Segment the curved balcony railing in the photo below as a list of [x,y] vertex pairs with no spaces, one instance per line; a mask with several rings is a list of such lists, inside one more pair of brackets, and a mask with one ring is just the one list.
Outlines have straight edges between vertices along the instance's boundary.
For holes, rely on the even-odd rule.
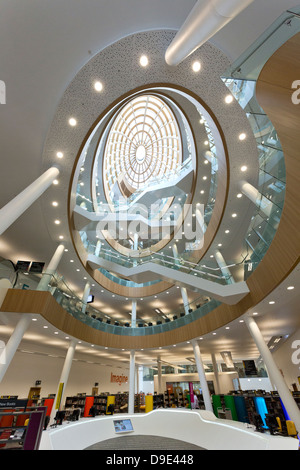
[[[151,335],[172,330],[190,323],[198,319],[203,317],[218,307],[222,303],[202,296],[186,305],[174,310],[171,314],[153,314],[151,322],[145,322],[144,320],[137,318],[135,328],[130,328],[130,321],[117,321],[105,313],[89,304],[85,304],[69,287],[63,278],[57,274],[49,276],[48,290],[59,305],[73,317],[92,328],[108,333],[113,334],[129,336],[136,336]],[[8,264],[7,260],[0,259],[0,279],[9,279],[14,289],[36,290],[42,275],[21,272],[16,270],[13,264]]]

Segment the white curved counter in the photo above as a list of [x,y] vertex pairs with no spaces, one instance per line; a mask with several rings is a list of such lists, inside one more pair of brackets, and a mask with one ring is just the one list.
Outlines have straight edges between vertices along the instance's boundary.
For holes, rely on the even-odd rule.
[[258,433],[252,428],[243,423],[218,419],[210,412],[197,410],[159,409],[146,414],[137,414],[131,415],[123,414],[101,417],[82,419],[76,422],[65,423],[60,426],[43,431],[40,450],[82,450],[102,441],[114,438],[123,439],[121,435],[115,433],[113,421],[120,419],[131,419],[134,431],[128,435],[159,436],[184,441],[208,450],[298,450],[299,443],[297,439]]

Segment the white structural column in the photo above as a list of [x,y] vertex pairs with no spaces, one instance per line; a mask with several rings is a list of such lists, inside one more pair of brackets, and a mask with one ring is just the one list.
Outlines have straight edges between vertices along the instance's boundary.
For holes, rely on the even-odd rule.
[[218,365],[216,359],[215,354],[211,354],[212,361],[214,373],[215,379],[215,392],[216,394],[220,394],[220,387],[219,376]]
[[136,317],[137,307],[137,303],[136,301],[132,301],[132,305],[131,318],[131,326],[132,328],[136,328]]
[[251,317],[246,317],[245,322],[254,341],[268,370],[276,387],[280,397],[285,407],[290,418],[294,423],[296,427],[298,434],[300,434],[300,411],[288,387],[285,382],[283,377],[275,362],[271,353],[255,320]]
[[50,420],[50,424],[52,424],[57,411],[60,410],[63,399],[64,394],[68,380],[73,360],[76,348],[77,342],[76,340],[72,340],[70,344],[67,353],[62,371],[57,389],[54,404],[51,413]]
[[128,409],[128,413],[130,414],[134,414],[134,410],[135,390],[135,351],[131,349],[130,354],[130,359],[129,380],[129,394]]
[[258,207],[259,207],[262,212],[268,217],[270,217],[271,213],[274,208],[274,204],[268,199],[259,192],[254,186],[249,183],[245,181],[240,181],[239,185],[242,193]]
[[10,338],[2,352],[0,360],[0,384],[3,379],[8,368],[12,360],[23,337],[26,331],[27,330],[32,319],[32,316],[28,314],[23,314],[20,318],[15,328],[13,333]]
[[52,277],[55,273],[62,258],[64,251],[64,245],[60,244],[57,248],[39,283],[37,287],[38,292],[39,291],[46,291],[48,290],[48,286],[50,282]]
[[138,394],[140,390],[140,380],[139,371],[139,367],[138,365],[134,366],[136,367],[135,376],[135,393],[137,393]]
[[206,410],[209,411],[213,412],[213,408],[207,382],[206,379],[204,367],[203,362],[201,356],[200,348],[198,343],[197,340],[192,340],[192,342],[195,358],[197,368],[200,382],[200,384],[202,391],[203,398]]
[[232,283],[231,284],[235,283],[235,281],[230,271],[222,254],[219,250],[215,250],[214,254],[215,256],[215,258],[223,276],[224,276],[228,279],[228,283]]
[[[181,294],[183,302],[183,304],[186,316],[189,312],[189,301],[186,288],[181,287]],[[177,261],[179,264],[179,256],[177,246],[175,243],[172,246],[173,256],[175,260],[175,265]]]
[[138,393],[143,392],[144,392],[144,379],[143,381],[144,373],[144,369],[142,365],[141,364],[138,368],[138,372],[139,378],[138,382],[139,384],[139,388]]
[[19,217],[44,193],[57,177],[59,175],[59,171],[57,167],[53,167],[49,169],[35,181],[25,189],[11,201],[4,206],[0,211],[0,235],[2,235]]
[[[134,301],[132,301],[131,321],[131,326],[132,328],[136,328],[136,317],[137,307],[137,303],[134,299]],[[136,251],[138,250],[138,238],[139,238],[137,233],[135,233],[134,236],[134,241],[133,250]],[[137,265],[137,263],[138,262],[134,261],[134,265]]]
[[219,31],[227,24],[237,16],[255,0],[198,0],[191,12],[169,47],[166,52],[165,59],[168,65],[176,66],[215,35]]
[[87,305],[88,298],[90,294],[91,286],[91,285],[88,281],[85,286],[82,298],[82,312],[85,313]]

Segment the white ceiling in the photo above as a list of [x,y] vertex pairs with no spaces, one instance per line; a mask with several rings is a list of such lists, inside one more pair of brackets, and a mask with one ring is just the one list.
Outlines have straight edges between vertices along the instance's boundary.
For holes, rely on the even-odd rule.
[[[130,34],[153,29],[179,29],[196,0],[154,0],[150,2],[143,0],[71,0],[23,0],[0,0],[0,80],[6,81],[7,105],[0,105],[1,181],[0,190],[0,208],[40,175],[42,171],[42,156],[46,137],[62,95],[77,72],[96,54],[108,45]],[[213,38],[212,43],[224,51],[232,61],[236,59],[287,9],[299,5],[299,2],[283,0],[255,0],[251,6]],[[13,260],[28,259],[49,262],[57,244],[49,234],[40,201],[38,201],[0,237],[0,255]],[[267,304],[264,319],[259,322],[266,334],[281,334],[282,329],[291,331],[299,326],[294,310],[295,304],[290,302],[284,289],[284,297],[279,290],[279,298],[285,305],[277,310]],[[240,358],[244,350],[245,343],[233,333],[237,330],[231,329],[231,347]],[[219,349],[216,337],[211,342],[208,338],[204,339],[205,353]],[[83,285],[82,278],[74,281],[74,289],[81,292]],[[246,333],[249,343],[249,355],[253,355],[253,344]],[[295,288],[291,295],[298,296]],[[297,270],[294,286],[299,275]]]

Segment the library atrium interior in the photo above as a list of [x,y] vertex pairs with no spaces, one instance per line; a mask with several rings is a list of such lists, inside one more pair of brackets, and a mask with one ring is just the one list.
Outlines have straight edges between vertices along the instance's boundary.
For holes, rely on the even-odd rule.
[[2,182],[0,188],[0,450],[158,449],[221,450],[298,450],[300,433],[300,323],[299,316],[300,182],[299,137],[300,83],[300,3],[292,0],[97,0],[24,0],[2,0],[0,23],[0,129]]

